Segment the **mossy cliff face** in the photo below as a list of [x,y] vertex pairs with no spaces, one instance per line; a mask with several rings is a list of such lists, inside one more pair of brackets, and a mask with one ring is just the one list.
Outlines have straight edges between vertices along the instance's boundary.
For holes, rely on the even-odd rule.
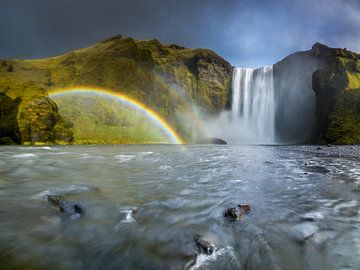
[[317,42],[310,50],[296,53],[287,57],[274,65],[274,79],[276,94],[278,98],[278,108],[276,116],[277,132],[280,136],[280,141],[290,141],[295,138],[294,142],[325,142],[339,144],[356,144],[360,143],[360,68],[360,56],[345,49],[330,48]]
[[337,49],[329,48],[318,43],[314,48],[325,63],[323,67],[314,72],[312,82],[314,90],[316,94],[317,115],[320,139],[330,143],[341,144],[360,144],[360,55],[349,51],[345,49]]
[[0,144],[11,144],[15,143],[28,144],[69,143],[71,143],[73,139],[72,133],[69,128],[69,124],[66,124],[59,114],[55,102],[50,99],[44,89],[35,86],[31,83],[26,83],[22,84],[11,84],[11,86],[0,86]]
[[[230,64],[212,51],[205,49],[188,49],[175,45],[163,45],[158,40],[140,41],[125,37],[116,36],[87,48],[77,50],[67,54],[51,58],[36,60],[5,60],[0,66],[0,89],[28,83],[39,89],[40,96],[53,89],[83,86],[106,88],[126,95],[144,104],[157,112],[189,143],[193,140],[191,130],[195,127],[191,122],[191,112],[194,106],[209,113],[215,113],[225,108],[228,101],[232,69]],[[47,123],[60,118],[57,116],[53,119],[40,108],[51,107],[56,115],[56,105],[47,100],[42,102],[34,101],[32,109],[39,108],[37,119],[42,118]],[[69,137],[67,132],[72,129],[68,124],[62,124],[58,127],[55,123],[54,130],[61,133],[60,137],[66,141]],[[14,90],[17,98],[23,98],[24,92]],[[19,126],[20,132],[25,131],[24,125]],[[33,140],[37,141],[38,136],[32,136]],[[23,105],[18,109],[29,108]],[[30,123],[28,118],[25,123]],[[42,141],[46,139],[40,136]]]

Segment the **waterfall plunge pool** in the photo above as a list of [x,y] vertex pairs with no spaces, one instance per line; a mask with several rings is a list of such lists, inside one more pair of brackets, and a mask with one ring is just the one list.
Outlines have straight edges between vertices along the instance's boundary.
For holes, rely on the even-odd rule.
[[[0,269],[183,269],[195,251],[193,240],[195,233],[213,240],[218,249],[212,256],[200,255],[193,269],[274,269],[295,270],[310,269],[317,270],[360,269],[360,207],[359,194],[360,172],[359,147],[351,148],[355,155],[348,157],[343,155],[351,147],[339,147],[337,156],[327,151],[317,151],[315,146],[237,146],[230,145],[176,146],[168,145],[154,146],[131,146],[4,147],[0,147]],[[84,216],[76,219],[66,218],[47,204],[42,198],[46,194],[55,194],[81,201],[85,210]],[[240,203],[250,203],[252,212],[239,222],[227,222],[223,216],[224,209]],[[131,215],[129,210],[137,207],[137,212]]]

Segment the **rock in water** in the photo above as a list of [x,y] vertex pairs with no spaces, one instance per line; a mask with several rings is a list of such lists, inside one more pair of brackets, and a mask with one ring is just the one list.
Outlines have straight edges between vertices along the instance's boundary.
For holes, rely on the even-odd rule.
[[194,244],[196,249],[196,253],[192,255],[187,255],[186,257],[191,259],[185,264],[184,269],[185,270],[193,269],[192,267],[197,264],[198,256],[203,255],[209,256],[213,254],[216,250],[216,246],[211,241],[211,240],[206,239],[197,234],[194,237]]
[[81,215],[85,214],[82,206],[80,202],[74,201],[68,201],[64,199],[60,196],[52,195],[46,195],[44,198],[53,206],[59,210],[61,212],[71,215],[77,214]]
[[199,235],[195,235],[194,238],[197,254],[201,254],[210,255],[214,252],[216,248],[215,245],[208,240],[203,238]]
[[212,138],[209,138],[208,141],[209,144],[216,144],[225,145],[228,143],[224,140],[219,138],[215,138],[216,137]]
[[250,212],[251,208],[250,205],[246,204],[240,204],[240,205],[226,209],[224,213],[224,217],[225,217],[232,221],[239,220],[246,214]]

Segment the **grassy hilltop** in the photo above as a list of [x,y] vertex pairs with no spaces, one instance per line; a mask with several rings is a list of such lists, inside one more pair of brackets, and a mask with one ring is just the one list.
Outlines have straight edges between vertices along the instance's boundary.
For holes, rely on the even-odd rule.
[[[149,131],[143,131],[142,135],[132,141],[132,135],[123,132],[114,140],[114,122],[124,118],[124,114],[132,112],[125,109],[111,115],[118,119],[113,121],[106,119],[101,115],[91,123],[94,131],[102,128],[112,132],[104,132],[102,136],[91,136],[87,139],[88,129],[79,125],[84,120],[89,119],[89,112],[85,112],[76,118],[72,118],[76,105],[75,100],[62,103],[60,114],[57,106],[48,96],[48,92],[54,89],[87,86],[105,88],[124,94],[144,104],[158,113],[188,142],[194,141],[190,112],[193,107],[211,114],[225,108],[228,99],[232,68],[229,63],[212,51],[205,49],[189,49],[174,45],[164,45],[156,40],[140,41],[126,37],[117,36],[85,48],[55,57],[33,60],[0,60],[0,137],[3,143],[68,143],[72,142],[109,143],[138,143],[151,141],[155,134],[145,139]],[[134,126],[138,123],[130,123]]]

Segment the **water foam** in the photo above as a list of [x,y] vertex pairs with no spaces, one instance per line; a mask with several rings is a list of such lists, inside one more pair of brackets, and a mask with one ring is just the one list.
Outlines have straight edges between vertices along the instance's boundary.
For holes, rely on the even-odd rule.
[[229,256],[235,259],[236,259],[236,256],[232,247],[231,246],[227,246],[224,248],[217,249],[210,255],[200,254],[197,256],[195,264],[188,269],[194,270],[203,267],[204,267],[212,263],[217,260],[218,257],[225,256]]

